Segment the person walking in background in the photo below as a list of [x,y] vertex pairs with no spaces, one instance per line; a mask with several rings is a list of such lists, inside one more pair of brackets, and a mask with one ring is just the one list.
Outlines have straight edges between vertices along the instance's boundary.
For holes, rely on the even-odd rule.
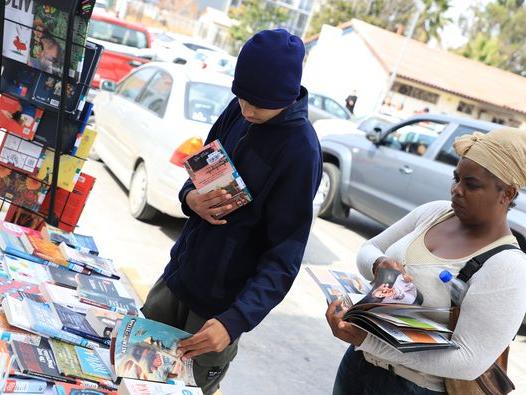
[[354,109],[358,98],[357,95],[356,90],[353,90],[351,94],[346,98],[346,108],[352,113],[350,114],[354,114]]
[[196,334],[179,343],[179,352],[186,358],[194,358],[194,377],[206,395],[215,392],[237,350],[240,334],[252,330],[287,294],[300,268],[313,216],[313,200],[321,179],[322,167],[320,146],[315,132],[307,118],[308,91],[300,85],[305,50],[302,40],[282,29],[260,31],[244,44],[237,61],[232,90],[237,97],[226,108],[211,129],[206,144],[219,138],[253,197],[253,201],[220,219],[215,218],[231,207],[227,205],[216,207],[231,197],[225,190],[219,190],[200,195],[189,179],[179,193],[183,211],[190,217],[171,251],[171,259],[161,277],[150,291],[142,311],[148,317]]

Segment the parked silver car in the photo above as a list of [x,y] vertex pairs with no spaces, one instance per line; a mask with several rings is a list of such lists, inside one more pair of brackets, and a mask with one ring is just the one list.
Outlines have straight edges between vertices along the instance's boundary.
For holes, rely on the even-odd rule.
[[[321,140],[323,155],[323,177],[319,191],[322,201],[319,215],[324,218],[345,218],[351,208],[363,213],[383,224],[390,225],[421,204],[436,200],[450,200],[449,192],[454,169],[459,159],[453,148],[453,143],[456,137],[478,131],[485,133],[500,125],[492,123],[442,115],[421,115],[412,117],[385,130],[370,132],[364,136],[356,135],[329,135]],[[517,238],[522,249],[526,252],[526,198],[522,192],[516,200],[516,206],[510,210],[508,218],[512,230]]]
[[351,120],[352,114],[348,110],[333,99],[318,93],[313,92],[309,92],[308,107],[308,118],[313,123],[318,120],[323,119],[336,119]]

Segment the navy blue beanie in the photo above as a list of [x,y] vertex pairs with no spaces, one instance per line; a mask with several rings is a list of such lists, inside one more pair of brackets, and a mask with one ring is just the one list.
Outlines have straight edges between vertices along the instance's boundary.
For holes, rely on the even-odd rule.
[[302,73],[302,64],[305,53],[304,45],[301,39],[283,29],[265,30],[258,33],[248,40],[242,48],[238,57],[231,91],[238,97],[257,107],[267,109],[277,109],[286,107],[295,101],[299,95]]

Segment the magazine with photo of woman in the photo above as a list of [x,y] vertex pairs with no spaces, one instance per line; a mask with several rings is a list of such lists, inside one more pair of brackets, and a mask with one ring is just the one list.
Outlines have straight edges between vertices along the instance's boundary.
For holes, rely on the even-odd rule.
[[421,305],[423,301],[423,297],[409,276],[395,269],[381,269],[378,273],[370,291],[358,304],[373,303],[385,303],[408,304]]

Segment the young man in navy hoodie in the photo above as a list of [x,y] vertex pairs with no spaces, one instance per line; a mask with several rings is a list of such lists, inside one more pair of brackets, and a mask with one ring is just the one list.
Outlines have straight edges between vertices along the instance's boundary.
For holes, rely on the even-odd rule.
[[195,334],[178,345],[183,358],[194,358],[194,375],[197,383],[207,395],[215,392],[236,352],[240,335],[253,329],[286,295],[299,271],[312,221],[312,203],[321,178],[322,164],[319,142],[307,117],[308,93],[300,84],[305,49],[301,39],[281,29],[258,32],[244,45],[238,57],[232,89],[236,97],[227,107],[212,127],[205,144],[219,138],[231,158],[253,197],[253,201],[219,220],[214,217],[230,207],[211,208],[231,197],[224,191],[214,191],[200,196],[189,179],[179,193],[183,209],[189,218],[180,236],[171,251],[171,259],[161,277],[151,290],[143,308],[146,317],[167,323]]

